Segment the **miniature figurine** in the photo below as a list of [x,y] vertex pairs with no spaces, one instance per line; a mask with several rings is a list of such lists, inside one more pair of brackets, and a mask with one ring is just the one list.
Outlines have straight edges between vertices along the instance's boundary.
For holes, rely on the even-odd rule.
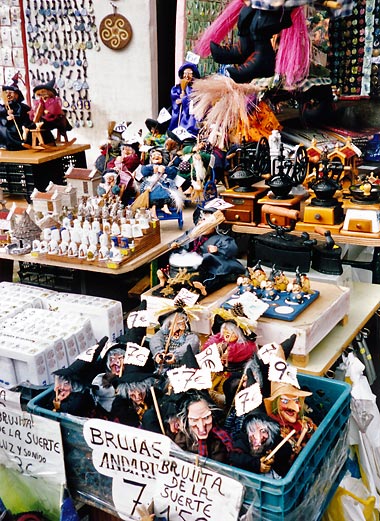
[[32,102],[32,108],[29,113],[30,119],[36,123],[43,121],[43,124],[41,128],[43,131],[43,138],[45,143],[54,143],[55,141],[53,136],[50,131],[57,128],[58,134],[58,138],[63,137],[65,141],[68,141],[67,136],[67,132],[73,129],[67,118],[62,108],[62,101],[55,88],[55,81],[54,79],[46,83],[38,85],[34,87],[33,91],[37,98]]
[[[270,39],[283,29],[292,26],[291,11],[286,9],[263,6],[263,8],[253,8],[251,0],[243,0],[240,12],[238,15],[237,24],[239,39],[233,46],[221,46],[211,41],[210,48],[213,59],[219,64],[235,64],[235,67],[227,66],[227,72],[236,83],[249,83],[253,78],[272,77],[275,71],[275,53]],[[226,26],[225,35],[226,36],[231,24],[231,20]],[[221,13],[220,20],[224,19]],[[222,37],[217,39],[221,41]]]
[[229,463],[235,466],[255,473],[266,474],[267,477],[271,477],[277,479],[284,477],[290,468],[292,461],[292,446],[288,441],[282,445],[280,449],[271,457],[270,452],[280,444],[282,440],[280,425],[266,414],[255,411],[247,415],[244,420],[243,427],[240,433],[233,443],[234,450],[230,452]]
[[188,391],[183,403],[183,406],[179,414],[180,424],[180,431],[174,440],[182,449],[225,463],[227,462],[229,453],[232,449],[232,442],[227,432],[219,427],[217,421],[217,408],[210,400],[207,393],[203,393],[199,391]]
[[291,384],[275,382],[271,382],[271,396],[264,399],[264,404],[268,415],[280,423],[281,431],[281,436],[286,437],[294,428],[296,432],[289,441],[292,445],[294,459],[310,438],[317,427],[311,418],[305,414],[305,406],[304,402],[305,398],[311,395],[312,393],[299,389]]
[[[213,334],[206,340],[202,347],[202,351],[213,344],[217,345],[224,368],[224,373],[213,373],[212,381],[213,383],[210,393],[211,397],[219,407],[225,404],[225,386],[230,384],[237,379],[238,381],[242,377],[245,364],[254,354],[257,350],[256,342],[251,338],[247,338],[237,323],[239,317],[236,317],[236,321],[230,320],[223,318],[223,322],[220,326],[220,331]],[[218,315],[215,314],[213,330],[217,329]]]
[[[184,198],[183,194],[177,187],[175,181],[177,174],[177,169],[173,166],[168,166],[165,164],[164,153],[161,149],[152,149],[150,152],[150,164],[144,165],[141,169],[141,174],[143,177],[140,187],[140,198],[144,194],[144,204],[135,204],[139,207],[150,207],[154,217],[156,208],[160,208],[164,213],[171,214],[169,206],[174,207],[179,211],[184,207]],[[148,198],[148,204],[146,204],[145,198]]]
[[5,149],[14,151],[22,149],[24,140],[23,133],[23,128],[30,128],[33,126],[28,114],[31,108],[25,103],[23,103],[24,97],[15,80],[12,85],[2,87],[3,104],[0,105],[0,149]]
[[[245,273],[245,267],[236,259],[238,252],[238,247],[234,238],[221,233],[218,229],[216,225],[209,227],[195,238],[189,239],[189,232],[187,232],[172,244],[172,248],[177,248],[182,246],[182,251],[196,252],[202,256],[202,261],[192,279],[193,286],[198,289],[201,295],[205,296],[222,287],[229,282],[235,282],[237,277]],[[208,216],[216,212],[215,207],[203,208],[198,205],[193,214],[193,220],[196,227],[207,223]]]
[[158,373],[164,375],[168,369],[179,367],[189,345],[196,355],[199,351],[200,341],[198,335],[191,332],[190,327],[189,320],[185,312],[180,307],[177,311],[171,312],[159,318],[161,326],[159,330],[151,337],[149,345]]
[[168,130],[173,130],[180,127],[196,137],[199,131],[197,122],[194,116],[191,112],[191,104],[190,95],[194,78],[200,79],[200,74],[197,66],[192,63],[185,63],[178,69],[178,75],[180,79],[179,83],[172,87],[170,95],[172,103],[172,116],[169,125]]
[[107,198],[115,196],[120,194],[120,188],[118,184],[119,178],[119,173],[115,170],[106,170],[103,175],[104,182],[99,184],[98,189],[97,187],[97,192],[100,197]]
[[251,283],[255,289],[260,289],[261,285],[262,282],[266,280],[267,276],[264,270],[261,265],[261,261],[259,260],[254,267],[248,267],[249,277],[250,275]]

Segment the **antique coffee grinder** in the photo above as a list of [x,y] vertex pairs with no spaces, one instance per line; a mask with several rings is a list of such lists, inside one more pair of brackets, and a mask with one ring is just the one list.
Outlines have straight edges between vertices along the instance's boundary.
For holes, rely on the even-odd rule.
[[296,224],[296,229],[303,231],[314,231],[315,226],[322,226],[334,233],[338,233],[343,225],[344,216],[342,200],[336,196],[336,192],[342,189],[339,180],[343,170],[343,164],[338,158],[330,162],[327,156],[327,149],[325,148],[320,160],[317,164],[315,170],[315,179],[311,183],[310,187],[314,194],[306,202],[303,215],[303,221]]
[[361,184],[350,185],[350,192],[352,196],[350,200],[344,202],[344,206],[346,213],[344,223],[340,234],[347,235],[353,235],[372,238],[376,238],[380,237],[380,184],[377,183],[378,179],[371,177],[367,177]]
[[[308,160],[306,149],[303,145],[298,145],[295,150],[293,157],[285,157],[284,152],[284,148],[281,142],[279,146],[279,154],[272,160],[271,171],[271,175],[267,178],[265,182],[270,188],[270,192],[258,201],[262,205],[268,204],[272,206],[277,206],[289,209],[299,210],[301,201],[305,198],[306,191],[304,190],[299,194],[290,194],[292,189],[302,184],[306,176]],[[284,226],[289,226],[290,222],[286,217],[275,216],[271,216],[271,222]],[[260,227],[268,227],[266,216],[262,210],[261,215],[261,222]]]
[[233,187],[219,194],[222,198],[233,206],[225,211],[226,223],[233,224],[239,224],[256,225],[260,220],[260,207],[256,202],[265,195],[269,188],[257,182],[262,181],[263,175],[270,173],[270,158],[268,140],[262,136],[258,142],[246,142],[243,140],[242,144],[235,147],[227,154],[227,158],[234,166],[229,172],[229,180]]

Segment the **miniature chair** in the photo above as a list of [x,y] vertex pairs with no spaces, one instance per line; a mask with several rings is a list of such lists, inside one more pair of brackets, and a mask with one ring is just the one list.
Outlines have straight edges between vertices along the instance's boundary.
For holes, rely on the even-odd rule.
[[160,221],[173,220],[178,220],[178,226],[181,231],[184,223],[183,218],[183,211],[181,210],[178,211],[176,208],[171,207],[169,209],[171,213],[172,214],[168,214],[163,211],[162,210],[157,208],[156,211],[157,216]]

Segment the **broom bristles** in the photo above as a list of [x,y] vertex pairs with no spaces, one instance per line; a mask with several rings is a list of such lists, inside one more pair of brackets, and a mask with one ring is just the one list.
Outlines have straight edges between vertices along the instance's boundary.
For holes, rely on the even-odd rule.
[[208,215],[202,222],[197,225],[190,231],[189,236],[191,238],[195,238],[199,236],[207,233],[220,224],[225,221],[225,217],[221,210],[217,210],[212,214]]
[[131,205],[132,212],[133,211],[135,211],[140,208],[149,208],[149,194],[150,190],[148,189],[142,193],[138,196],[137,196],[135,200]]
[[108,136],[109,137],[110,137],[115,127],[116,123],[115,121],[110,121],[108,124],[107,128]]

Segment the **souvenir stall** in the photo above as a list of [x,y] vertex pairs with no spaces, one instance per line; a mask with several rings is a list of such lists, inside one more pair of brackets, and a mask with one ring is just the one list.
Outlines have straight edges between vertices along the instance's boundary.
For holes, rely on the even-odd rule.
[[[380,180],[374,165],[380,129],[366,126],[359,132],[358,114],[349,102],[377,99],[378,4],[374,2],[308,4],[302,1],[276,5],[248,0],[183,0],[176,2],[176,79],[170,91],[171,108],[157,112],[154,66],[149,66],[135,101],[125,101],[123,117],[112,117],[111,106],[126,92],[124,74],[131,78],[136,52],[125,71],[120,53],[118,84],[100,112],[96,78],[90,67],[105,48],[110,61],[98,75],[100,92],[116,53],[137,48],[143,37],[134,22],[145,16],[144,35],[155,21],[159,2],[139,2],[141,12],[127,17],[122,2],[98,9],[94,2],[7,2],[0,18],[2,53],[4,132],[0,134],[0,180],[5,196],[25,194],[29,205],[22,213],[1,200],[0,240],[0,519],[6,520],[66,521],[163,520],[297,521],[305,516],[316,521],[345,518],[355,507],[340,499],[355,496],[357,520],[377,520],[380,509],[376,424],[380,420],[370,388],[377,376],[366,341],[368,325],[380,308],[379,228]],[[372,275],[374,285],[346,279],[343,250],[350,244],[374,247],[373,260],[363,265]],[[83,152],[92,148],[76,141],[100,126],[103,139],[89,168]],[[123,284],[141,273],[150,273],[132,306]],[[147,131],[135,131],[129,117],[149,88],[151,92],[141,110]],[[156,60],[154,45],[140,48],[139,70]],[[14,282],[14,262],[20,263],[20,282]],[[80,279],[75,288],[66,277],[69,272]],[[11,178],[16,165],[20,179]]]

